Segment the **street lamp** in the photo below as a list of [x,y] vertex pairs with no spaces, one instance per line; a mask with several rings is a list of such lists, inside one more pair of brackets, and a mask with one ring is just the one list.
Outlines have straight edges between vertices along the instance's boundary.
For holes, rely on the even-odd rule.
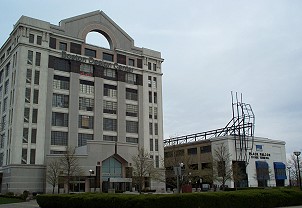
[[287,167],[289,174],[289,185],[291,188],[291,176],[290,175],[291,171],[291,167],[289,166]]
[[93,173],[93,170],[91,169],[89,170],[90,176],[91,178],[91,174]]
[[298,175],[299,179],[298,182],[299,180],[299,184],[300,190],[302,190],[301,183],[300,169],[299,162],[299,157],[301,153],[300,151],[295,151],[294,154],[297,158]]
[[175,174],[177,178],[177,193],[180,193],[180,186],[179,182],[181,174],[181,170],[184,165],[181,161],[178,166],[174,167]]

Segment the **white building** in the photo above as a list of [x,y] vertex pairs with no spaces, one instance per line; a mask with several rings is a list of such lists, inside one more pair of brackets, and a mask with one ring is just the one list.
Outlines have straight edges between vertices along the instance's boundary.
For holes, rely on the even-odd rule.
[[[109,188],[124,190],[131,188],[131,179],[126,173],[132,166],[132,156],[137,154],[138,148],[142,147],[150,151],[155,167],[161,169],[160,159],[163,155],[162,70],[162,62],[161,53],[150,49],[136,47],[132,38],[105,14],[101,11],[97,11],[62,20],[58,25],[24,16],[19,19],[6,42],[2,46],[0,52],[0,116],[1,120],[0,171],[1,192],[22,192],[26,190],[33,192],[44,192],[50,189],[45,177],[47,160],[58,157],[63,154],[67,146],[76,147],[81,166],[84,171],[84,177],[79,178],[76,191],[88,191],[87,179],[90,175],[89,170],[93,170],[92,174],[98,183],[97,188],[105,190]],[[109,48],[87,44],[86,37],[92,31],[97,32],[108,41]],[[149,185],[151,189],[161,190],[165,184],[151,180]]]

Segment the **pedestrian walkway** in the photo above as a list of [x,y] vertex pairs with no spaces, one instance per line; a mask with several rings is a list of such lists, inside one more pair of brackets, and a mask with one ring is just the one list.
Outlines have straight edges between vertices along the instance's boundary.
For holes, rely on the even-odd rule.
[[6,204],[0,205],[0,208],[39,208],[39,206],[36,201],[37,200],[32,200],[28,202],[14,203],[10,204]]

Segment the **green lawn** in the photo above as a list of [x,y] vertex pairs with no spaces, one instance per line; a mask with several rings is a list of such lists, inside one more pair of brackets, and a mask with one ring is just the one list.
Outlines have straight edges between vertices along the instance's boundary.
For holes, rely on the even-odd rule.
[[23,200],[14,198],[8,198],[0,197],[0,204],[5,204],[14,203],[23,202]]

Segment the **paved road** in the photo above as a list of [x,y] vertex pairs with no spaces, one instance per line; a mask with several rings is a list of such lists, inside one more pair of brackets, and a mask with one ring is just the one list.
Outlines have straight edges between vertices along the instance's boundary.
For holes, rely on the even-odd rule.
[[0,205],[0,208],[39,208],[39,206],[36,201],[37,200],[32,200],[28,202],[15,203],[9,204]]

